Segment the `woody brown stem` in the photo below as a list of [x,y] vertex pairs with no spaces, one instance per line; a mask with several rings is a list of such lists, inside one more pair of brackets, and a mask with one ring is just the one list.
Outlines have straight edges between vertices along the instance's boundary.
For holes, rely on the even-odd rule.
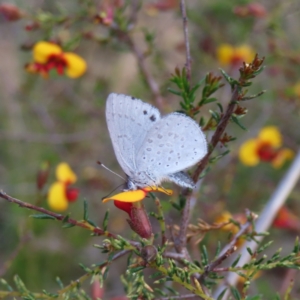
[[[21,207],[40,212],[40,213],[45,214],[54,218],[57,220],[66,222],[67,223],[90,230],[96,235],[102,236],[101,235],[108,237],[117,238],[119,238],[115,234],[105,231],[98,227],[95,227],[84,221],[79,221],[69,218],[61,214],[58,214],[48,210],[20,200],[12,197],[5,193],[4,191],[0,190],[0,198],[1,198],[9,202],[17,204]],[[128,242],[134,246],[138,246],[140,244],[134,241],[130,241]]]

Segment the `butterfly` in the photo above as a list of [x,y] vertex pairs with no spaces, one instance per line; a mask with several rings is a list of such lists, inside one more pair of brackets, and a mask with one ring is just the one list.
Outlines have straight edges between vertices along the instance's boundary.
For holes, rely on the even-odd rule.
[[[160,191],[169,193],[171,192],[162,188],[159,185],[164,181],[170,181],[182,187],[191,188],[195,186],[193,181],[184,170],[194,165],[202,159],[207,154],[207,144],[205,136],[198,124],[192,119],[184,114],[175,112],[162,116],[157,108],[134,97],[121,94],[112,93],[108,97],[106,103],[106,119],[109,132],[115,154],[120,165],[127,176],[127,192],[119,194],[122,198],[130,198],[127,202],[133,202],[131,198],[139,199],[146,193],[150,191]],[[103,200],[104,202],[112,199],[119,200],[114,197],[112,198],[107,198]]]

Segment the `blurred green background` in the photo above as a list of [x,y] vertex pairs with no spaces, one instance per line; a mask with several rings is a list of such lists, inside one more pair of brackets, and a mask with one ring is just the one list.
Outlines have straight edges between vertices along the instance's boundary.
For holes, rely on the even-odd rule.
[[[0,15],[0,79],[0,188],[12,196],[31,203],[41,199],[36,190],[36,175],[42,163],[48,161],[51,167],[51,173],[43,194],[55,179],[54,173],[56,165],[63,161],[68,163],[78,176],[76,185],[80,190],[80,196],[77,202],[70,205],[68,211],[74,219],[82,219],[84,198],[89,202],[90,218],[100,226],[106,209],[110,209],[109,230],[129,238],[132,234],[126,222],[126,214],[117,210],[112,203],[102,204],[100,200],[121,183],[120,179],[98,166],[97,159],[122,175],[121,170],[115,158],[106,125],[104,112],[106,97],[111,92],[129,94],[156,105],[154,97],[140,72],[137,57],[119,35],[113,34],[109,27],[93,23],[93,17],[101,7],[103,1],[20,1],[9,1],[25,12],[26,16],[15,22],[9,22]],[[274,170],[270,164],[264,164],[251,168],[242,165],[237,158],[239,146],[246,140],[255,136],[264,125],[277,125],[283,136],[284,146],[297,151],[300,139],[299,130],[300,93],[294,86],[299,82],[300,44],[299,40],[300,14],[300,3],[296,1],[260,1],[266,14],[242,16],[237,13],[240,6],[245,7],[252,1],[206,1],[190,0],[186,2],[189,19],[189,32],[192,60],[192,80],[195,84],[209,72],[220,75],[220,64],[215,53],[223,42],[236,46],[246,44],[261,56],[265,56],[266,69],[255,81],[249,93],[254,94],[264,89],[268,91],[262,96],[245,104],[249,113],[241,120],[248,130],[244,131],[231,123],[226,132],[238,138],[228,145],[231,153],[213,165],[203,182],[202,193],[194,208],[193,219],[202,218],[209,223],[225,209],[233,213],[242,212],[246,208],[259,212],[270,196],[289,165]],[[80,228],[62,229],[60,223],[55,221],[28,219],[32,212],[0,200],[0,270],[6,271],[0,275],[9,281],[18,273],[31,290],[54,290],[58,288],[55,282],[56,275],[66,284],[83,274],[78,262],[88,266],[106,258],[92,244],[100,244],[103,239],[99,237],[91,237],[89,232]],[[146,61],[147,69],[159,85],[163,101],[162,113],[167,113],[180,109],[179,98],[168,92],[167,88],[173,85],[168,81],[176,66],[182,68],[185,63],[184,41],[180,11],[176,1],[139,1],[140,7],[136,15],[136,24],[129,34],[141,52],[149,55]],[[79,41],[73,49],[87,61],[88,70],[80,79],[71,79],[51,73],[48,79],[26,72],[23,66],[32,60],[31,47],[39,40],[58,39],[63,45],[77,36]],[[274,294],[275,283],[279,287],[286,270],[277,270],[265,273],[252,289],[265,294],[266,299]],[[118,278],[125,269],[125,260],[120,260],[111,268],[107,283],[107,298],[123,294],[122,285]],[[271,229],[270,239],[275,241],[270,251],[283,247],[284,252],[290,251],[297,233],[281,229]],[[221,239],[224,246],[228,238],[227,234],[212,233],[204,240],[211,252],[216,247],[217,239]],[[177,224],[179,214],[169,204],[169,199],[163,198],[167,222]],[[23,29],[34,19],[44,18],[47,13],[50,20],[43,28],[31,31]],[[286,204],[300,215],[299,195],[299,183]],[[218,101],[226,106],[230,98],[230,88],[226,85],[217,93]],[[21,247],[7,271],[5,265],[20,243],[20,239],[28,233],[31,238]],[[68,16],[73,22],[59,24],[51,21],[59,16]],[[238,66],[222,66],[231,76],[238,76]],[[209,109],[216,109],[214,102],[203,109],[202,116],[209,118]],[[133,2],[129,1],[126,9],[118,15],[128,16]],[[168,3],[167,9],[149,7],[158,3]],[[145,205],[151,211],[154,207],[150,200],[145,200]],[[299,285],[295,284],[294,293],[296,297],[300,295]],[[158,227],[156,221],[152,219],[154,228]],[[87,33],[97,38],[87,38]],[[219,148],[217,152],[221,153],[225,149]],[[41,205],[47,207],[46,200]],[[299,284],[299,275],[295,278]],[[212,133],[207,132],[208,139]]]

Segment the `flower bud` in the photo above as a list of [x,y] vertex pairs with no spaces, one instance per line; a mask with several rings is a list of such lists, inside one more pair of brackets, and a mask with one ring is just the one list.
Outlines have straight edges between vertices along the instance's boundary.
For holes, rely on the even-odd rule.
[[115,200],[114,203],[116,207],[128,213],[130,219],[126,219],[129,224],[132,230],[137,233],[140,237],[148,239],[152,236],[152,227],[147,214],[143,205],[139,202],[132,203],[130,202],[123,202]]
[[40,169],[38,171],[36,181],[37,188],[39,191],[43,189],[44,186],[47,181],[49,173],[49,167],[50,169],[49,162],[44,162],[40,167]]
[[22,14],[23,15],[20,9],[16,6],[12,4],[8,3],[2,3],[0,6],[0,16],[4,16],[2,17],[7,21],[16,21],[22,18]]

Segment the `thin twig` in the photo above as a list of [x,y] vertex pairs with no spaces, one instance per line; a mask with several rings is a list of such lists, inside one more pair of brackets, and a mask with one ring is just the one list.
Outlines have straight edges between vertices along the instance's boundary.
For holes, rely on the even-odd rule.
[[[239,93],[238,92],[238,86],[235,86],[232,93],[231,99],[226,111],[221,119],[213,136],[211,140],[208,152],[201,161],[194,173],[192,177],[195,183],[197,182],[200,175],[208,163],[209,162],[209,158],[220,139],[225,130],[227,125],[234,110]],[[195,194],[195,190],[190,194],[186,194],[186,203],[182,213],[179,237],[178,236],[176,248],[178,252],[182,252],[185,246],[186,242],[186,234],[189,222],[191,216],[190,212],[190,208],[193,195]]]
[[[90,230],[91,231],[96,235],[101,236],[111,237],[116,239],[119,237],[118,236],[114,234],[107,231],[102,230],[101,228],[92,226],[92,225],[85,221],[78,221],[70,218],[66,218],[66,216],[59,214],[53,212],[26,202],[19,200],[8,195],[0,189],[0,198],[2,198],[8,201],[9,202],[17,204],[21,207],[27,208],[31,210],[37,211],[43,214],[45,214],[54,218],[57,220],[66,222],[67,223]],[[128,241],[131,245],[136,246],[140,245],[139,244],[139,243],[132,241]]]
[[198,296],[194,294],[188,294],[186,295],[182,295],[174,296],[159,298],[155,298],[155,300],[164,300],[179,299],[189,299],[196,298],[196,296],[199,300],[199,296]]
[[225,260],[232,254],[237,250],[237,247],[235,246],[233,246],[227,250],[224,254],[220,256],[215,260],[208,265],[205,269],[205,274],[203,274],[203,277],[209,274],[209,272],[211,272],[219,265]]
[[190,211],[191,205],[194,199],[198,193],[200,186],[200,182],[198,182],[195,189],[194,189],[189,197],[187,197],[185,206],[182,212],[181,220],[180,229],[178,237],[175,241],[175,247],[177,251],[181,253],[185,252],[184,247],[185,249],[186,241],[186,235],[188,226],[190,219]]
[[186,75],[189,82],[190,82],[191,78],[191,62],[190,47],[188,33],[188,27],[186,9],[185,0],[181,0],[180,2],[180,6],[183,22],[184,37],[185,41],[186,58],[186,62],[185,66],[186,70]]
[[162,206],[158,197],[155,198],[155,203],[157,207],[158,213],[159,218],[158,221],[160,225],[161,231],[161,245],[164,246],[167,241],[166,232],[166,227],[165,220],[163,212]]
[[138,12],[140,7],[140,4],[138,0],[132,0],[131,3],[131,10],[130,15],[128,19],[129,26],[134,26],[137,21]]
[[186,259],[186,257],[180,253],[170,252],[164,252],[163,257],[168,258],[170,258],[176,260],[181,261],[185,259]]
[[236,85],[233,90],[230,102],[227,108],[218,125],[216,130],[213,135],[210,142],[208,152],[201,161],[194,173],[192,177],[195,183],[196,182],[197,182],[200,175],[208,163],[209,162],[209,158],[219,141],[226,128],[232,114],[234,110],[239,94],[238,90],[238,86]]
[[[243,224],[238,232],[231,241],[231,242],[226,245],[221,251],[216,261],[217,261],[223,258],[221,257],[227,254],[226,253],[236,245],[238,240],[242,235],[246,233],[246,232],[252,224],[252,223],[257,217],[258,216],[248,211],[246,211],[246,213],[248,220],[245,224]],[[214,264],[214,268],[215,267],[221,263],[217,264],[216,265],[213,261],[212,264]]]
[[145,56],[140,50],[134,42],[130,35],[127,32],[125,35],[125,39],[130,48],[136,57],[141,73],[142,74],[154,97],[155,102],[157,107],[160,109],[164,108],[163,107],[163,99],[160,92],[159,86],[149,71],[147,66],[146,65],[146,58]]

